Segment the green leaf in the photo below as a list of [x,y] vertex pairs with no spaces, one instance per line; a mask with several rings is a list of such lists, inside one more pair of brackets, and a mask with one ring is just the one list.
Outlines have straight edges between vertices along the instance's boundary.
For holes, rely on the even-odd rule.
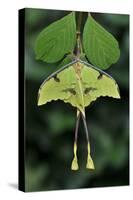
[[106,69],[110,67],[113,63],[116,63],[119,58],[120,54],[120,51],[119,46],[117,41],[112,34],[107,31],[99,24],[93,19],[91,15],[90,15],[87,20],[84,28],[83,35],[83,45],[85,53],[90,62],[94,65],[102,69]]
[[72,52],[75,46],[76,40],[76,31],[75,14],[76,13],[72,12],[71,13],[59,20],[51,24],[42,31],[39,35],[36,41],[35,46],[35,50],[36,58],[49,63],[53,63],[58,61],[62,59],[64,55]]

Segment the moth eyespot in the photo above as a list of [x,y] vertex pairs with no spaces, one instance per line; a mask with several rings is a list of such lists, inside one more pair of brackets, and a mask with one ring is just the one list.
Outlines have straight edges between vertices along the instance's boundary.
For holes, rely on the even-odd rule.
[[84,94],[87,95],[90,91],[94,91],[98,89],[96,88],[88,87],[90,88],[86,88],[84,91]]
[[61,91],[64,92],[69,92],[74,95],[76,95],[76,91],[72,88],[68,88]]

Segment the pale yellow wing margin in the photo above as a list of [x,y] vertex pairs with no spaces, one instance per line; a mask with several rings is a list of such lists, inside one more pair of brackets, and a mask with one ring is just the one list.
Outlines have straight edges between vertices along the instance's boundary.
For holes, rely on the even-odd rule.
[[91,67],[84,65],[84,66],[81,73],[82,84],[84,96],[84,103],[85,107],[89,105],[92,101],[95,101],[98,97],[102,96],[106,96],[116,98],[120,98],[119,89],[117,84],[115,80],[111,77],[105,73],[103,73]]

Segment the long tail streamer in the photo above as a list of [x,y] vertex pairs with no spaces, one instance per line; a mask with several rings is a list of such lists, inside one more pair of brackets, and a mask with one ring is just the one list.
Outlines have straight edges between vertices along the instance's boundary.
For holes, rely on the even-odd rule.
[[82,116],[84,126],[86,135],[87,145],[87,149],[88,153],[86,167],[87,169],[91,169],[94,170],[95,168],[93,161],[91,157],[90,150],[90,144],[88,130],[86,120],[85,113],[81,113],[80,111],[77,111],[77,118],[75,130],[74,148],[73,150],[74,152],[74,157],[72,161],[71,168],[73,170],[78,170],[79,168],[77,154],[77,144],[78,132],[79,126],[80,116]]
[[84,125],[86,135],[87,143],[87,148],[88,152],[87,161],[86,168],[89,169],[95,169],[95,167],[93,161],[91,157],[90,150],[90,144],[88,130],[87,126],[86,119],[85,115],[84,115],[81,113]]
[[81,112],[77,111],[77,119],[75,131],[74,147],[74,157],[71,165],[71,169],[74,170],[78,170],[79,169],[77,155],[77,140],[78,132],[80,117],[80,113]]

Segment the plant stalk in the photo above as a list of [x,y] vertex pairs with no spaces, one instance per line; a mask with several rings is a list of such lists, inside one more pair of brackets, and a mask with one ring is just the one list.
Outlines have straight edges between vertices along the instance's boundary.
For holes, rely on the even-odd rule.
[[77,29],[77,47],[76,54],[77,58],[80,58],[80,55],[82,51],[81,37],[81,29],[82,17],[83,13],[81,12],[79,12],[78,16]]
[[78,19],[77,31],[80,32],[81,25],[82,19],[82,17],[83,13],[81,12],[79,12]]

